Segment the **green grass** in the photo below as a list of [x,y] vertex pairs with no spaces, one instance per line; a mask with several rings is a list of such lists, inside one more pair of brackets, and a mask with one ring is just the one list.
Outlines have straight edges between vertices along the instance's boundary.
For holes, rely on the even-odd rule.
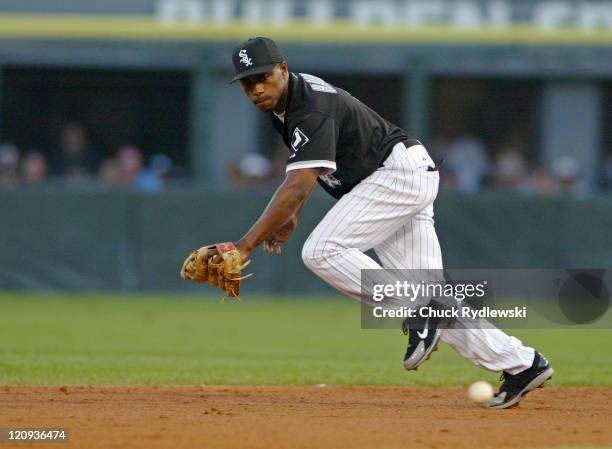
[[[244,298],[242,303],[227,302],[221,306],[216,298],[167,295],[42,295],[5,293],[0,295],[0,385],[25,384],[53,385],[92,384],[191,384],[308,385],[324,383],[330,385],[464,385],[479,379],[496,380],[497,375],[476,368],[445,345],[416,373],[406,373],[400,365],[406,339],[398,330],[360,330],[360,306],[352,300],[337,298]],[[612,330],[520,330],[512,333],[547,354],[557,372],[552,384],[566,386],[612,386]]]

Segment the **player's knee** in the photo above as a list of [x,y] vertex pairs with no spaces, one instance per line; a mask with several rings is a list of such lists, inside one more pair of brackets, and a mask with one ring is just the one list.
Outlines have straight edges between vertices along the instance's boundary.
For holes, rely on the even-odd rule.
[[325,265],[335,254],[339,252],[341,248],[336,244],[331,241],[329,241],[322,239],[315,239],[311,237],[304,244],[302,250],[302,259],[304,263],[311,271],[316,272],[321,269],[325,269]]
[[316,271],[320,264],[320,256],[317,255],[321,252],[317,247],[317,245],[312,242],[313,238],[309,238],[303,245],[301,255],[303,263],[312,271]]
[[319,270],[324,268],[324,263],[329,249],[326,240],[319,238],[314,238],[311,235],[304,244],[302,250],[302,259],[305,265],[312,271],[316,273]]

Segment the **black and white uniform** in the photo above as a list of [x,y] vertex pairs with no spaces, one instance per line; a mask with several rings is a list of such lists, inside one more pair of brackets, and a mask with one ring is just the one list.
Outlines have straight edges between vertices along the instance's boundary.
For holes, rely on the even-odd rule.
[[[283,117],[270,112],[274,124],[291,151],[286,171],[319,167],[324,169],[318,179],[323,188],[338,200],[309,236],[303,247],[302,258],[308,268],[338,290],[356,299],[361,299],[361,269],[443,269],[441,250],[435,230],[433,204],[438,192],[439,174],[432,159],[422,144],[400,128],[390,123],[348,93],[312,75],[290,73],[288,103]],[[498,329],[447,329],[440,338],[478,366],[494,371],[504,371],[514,374],[530,367],[534,358],[534,350]],[[364,253],[373,248],[382,263],[383,267]]]

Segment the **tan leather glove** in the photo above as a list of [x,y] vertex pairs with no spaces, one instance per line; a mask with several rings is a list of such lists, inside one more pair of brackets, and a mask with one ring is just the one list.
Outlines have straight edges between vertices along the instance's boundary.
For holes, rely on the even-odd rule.
[[239,297],[241,281],[253,275],[242,276],[242,271],[251,261],[244,261],[232,242],[225,242],[202,247],[192,252],[183,263],[180,274],[183,279],[193,281],[199,283],[206,283],[221,288],[230,297]]

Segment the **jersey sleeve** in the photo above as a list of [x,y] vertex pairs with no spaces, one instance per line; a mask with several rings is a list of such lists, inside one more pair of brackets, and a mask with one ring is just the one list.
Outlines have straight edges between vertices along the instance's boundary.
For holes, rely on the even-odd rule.
[[336,169],[336,147],[339,134],[338,128],[335,121],[329,117],[322,114],[315,113],[308,116],[295,127],[292,133],[290,141],[290,146],[291,154],[287,162],[286,171],[307,168],[316,168],[318,167],[326,169],[325,174],[333,173]]

